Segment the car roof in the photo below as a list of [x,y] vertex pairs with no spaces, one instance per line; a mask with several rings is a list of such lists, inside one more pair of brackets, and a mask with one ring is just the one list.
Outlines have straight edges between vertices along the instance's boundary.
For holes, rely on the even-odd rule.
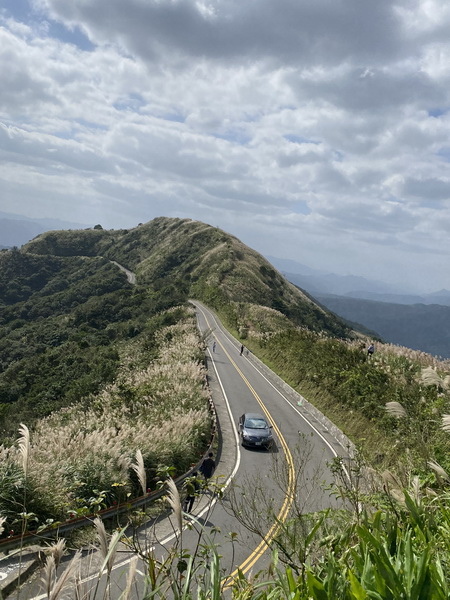
[[244,413],[243,418],[245,419],[249,418],[250,419],[262,419],[267,422],[267,418],[261,414],[257,413]]

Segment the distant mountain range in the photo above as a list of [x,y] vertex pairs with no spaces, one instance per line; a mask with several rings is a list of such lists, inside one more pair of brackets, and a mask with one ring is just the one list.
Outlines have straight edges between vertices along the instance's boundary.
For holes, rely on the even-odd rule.
[[329,294],[351,298],[356,298],[381,302],[413,305],[414,304],[438,304],[450,307],[450,291],[445,289],[427,294],[406,293],[380,281],[367,279],[362,277],[353,275],[343,276],[312,269],[296,261],[269,256],[265,257],[293,283],[314,296],[322,294]]
[[379,281],[371,281],[361,277],[349,276],[342,276],[320,272],[293,261],[267,257],[274,266],[284,274],[287,279],[309,293],[324,306],[350,323],[359,325],[376,334],[385,341],[425,352],[444,358],[450,358],[450,291],[444,289],[436,292],[424,295],[404,294]]
[[[356,276],[343,276],[314,269],[295,261],[269,256],[265,257],[292,283],[307,292],[327,308],[350,323],[360,325],[366,330],[373,331],[386,341],[420,350],[446,358],[450,358],[450,291],[445,289],[428,294],[406,293],[380,281],[370,280]],[[38,235],[47,231],[72,229],[78,230],[89,226],[53,219],[34,219],[8,213],[0,212],[0,249],[15,246],[21,246]]]
[[10,213],[0,212],[0,248],[20,247],[41,233],[51,230],[76,229],[81,229],[88,226],[77,223],[73,223],[49,218],[42,218],[36,219]]
[[428,305],[424,304],[398,304],[330,295],[315,294],[315,298],[331,311],[350,322],[361,324],[370,330],[377,332],[383,340],[399,345],[426,352],[430,354],[444,358],[450,358],[450,307],[437,304]]

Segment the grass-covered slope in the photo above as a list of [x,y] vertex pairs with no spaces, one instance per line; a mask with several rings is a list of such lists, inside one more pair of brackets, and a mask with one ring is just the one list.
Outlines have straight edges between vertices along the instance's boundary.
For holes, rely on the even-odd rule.
[[34,254],[49,254],[53,256],[102,256],[120,263],[137,274],[138,282],[159,289],[165,287],[168,293],[175,294],[181,291],[202,300],[218,308],[230,301],[255,303],[279,310],[297,324],[314,330],[344,337],[350,335],[350,329],[338,318],[318,305],[298,288],[291,284],[260,255],[229,234],[207,224],[187,219],[159,218],[130,230],[108,231],[99,229],[93,230],[49,232],[39,236],[24,247],[24,252]]
[[[233,237],[214,227],[187,219],[159,218],[130,230],[107,231],[100,228],[68,231],[53,231],[41,234],[22,248],[0,253],[0,426],[0,436],[5,439],[15,433],[20,422],[31,423],[88,395],[99,392],[103,385],[114,380],[120,365],[117,345],[144,333],[146,318],[163,310],[186,302],[189,297],[201,299],[226,314],[236,303],[262,305],[278,311],[297,325],[333,336],[347,336],[351,332],[340,320],[323,309],[280,275],[265,259]],[[138,285],[132,286],[114,261],[135,272]]]

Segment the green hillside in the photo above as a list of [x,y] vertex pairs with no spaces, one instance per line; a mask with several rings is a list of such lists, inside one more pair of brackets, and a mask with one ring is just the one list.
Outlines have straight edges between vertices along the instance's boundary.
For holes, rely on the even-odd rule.
[[[0,479],[7,486],[0,490],[0,513],[14,521],[23,491],[15,441],[21,423],[27,426],[31,435],[34,476],[28,480],[30,507],[39,524],[44,519],[62,520],[68,515],[92,511],[91,503],[104,507],[128,494],[139,494],[139,486],[131,466],[137,451],[141,451],[150,486],[155,485],[161,470],[180,475],[206,449],[210,425],[203,360],[205,347],[196,329],[194,312],[187,301],[191,296],[205,301],[219,310],[230,325],[246,336],[253,321],[240,322],[248,307],[264,305],[269,313],[259,315],[256,325],[267,333],[271,326],[296,327],[329,336],[350,336],[350,329],[288,282],[262,257],[235,238],[209,225],[189,220],[159,218],[131,230],[105,231],[100,226],[90,230],[52,231],[40,235],[22,248],[0,252],[0,440],[6,457],[0,469]],[[130,283],[123,267],[134,272],[137,280]],[[63,458],[60,452],[62,438],[66,449]]]
[[343,318],[359,323],[376,332],[384,339],[392,343],[423,351],[444,358],[450,358],[450,307],[437,304],[399,304],[388,302],[319,294],[317,297],[322,304]]
[[[377,342],[374,356],[368,359],[365,338],[282,277],[264,258],[229,234],[208,225],[186,219],[159,218],[130,230],[108,231],[96,229],[43,233],[19,250],[0,251],[0,523],[4,536],[39,528],[75,515],[91,514],[161,485],[167,475],[181,475],[197,462],[209,444],[211,427],[208,386],[204,363],[205,341],[200,338],[189,297],[199,299],[216,309],[226,326],[255,354],[332,419],[361,448],[357,459],[350,466],[351,486],[338,458],[333,466],[339,483],[335,493],[346,498],[349,510],[316,515],[294,514],[282,525],[273,543],[288,570],[273,564],[265,595],[255,591],[254,582],[241,579],[233,595],[251,600],[261,597],[311,599],[360,598],[448,598],[448,557],[450,457],[450,363],[410,349]],[[176,552],[163,577],[180,576],[180,561]],[[136,274],[136,283],[130,282],[120,265]],[[361,477],[371,473],[370,485]],[[415,591],[402,596],[405,588]]]
[[157,289],[166,288],[167,293],[195,297],[218,307],[230,301],[261,304],[278,310],[302,326],[344,337],[350,335],[350,329],[338,318],[321,308],[308,296],[291,284],[272,267],[263,257],[243,244],[236,238],[218,229],[205,224],[187,219],[159,218],[130,230],[106,231],[101,229],[51,232],[40,235],[22,248],[25,253],[66,257],[84,256],[105,258],[116,261],[136,273],[139,284],[152,286]]

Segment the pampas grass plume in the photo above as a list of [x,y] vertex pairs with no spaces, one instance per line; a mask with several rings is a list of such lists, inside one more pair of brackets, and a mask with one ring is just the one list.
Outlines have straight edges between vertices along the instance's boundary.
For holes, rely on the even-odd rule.
[[178,526],[181,531],[182,527],[182,510],[179,492],[173,479],[169,477],[167,481],[168,493],[168,501],[176,517]]
[[21,424],[19,429],[20,437],[18,440],[19,444],[19,450],[22,457],[22,465],[25,477],[27,477],[28,471],[28,466],[30,450],[30,436],[28,426]]
[[444,414],[442,417],[442,429],[447,432],[450,432],[450,415],[448,414]]
[[65,588],[69,583],[79,566],[81,558],[81,551],[77,551],[67,567],[62,574],[60,578],[56,581],[56,569],[55,558],[53,554],[48,556],[44,567],[43,575],[41,579],[44,585],[46,596],[48,600],[58,600]]
[[404,418],[408,415],[405,409],[401,403],[397,401],[390,401],[392,402],[387,402],[385,406],[385,411],[386,409],[387,413],[394,417],[399,419]]
[[449,481],[450,479],[448,474],[445,470],[440,464],[433,460],[431,460],[426,464],[434,471],[438,477],[447,481]]
[[94,524],[96,529],[100,547],[100,554],[103,559],[103,563],[100,570],[101,575],[106,567],[106,569],[108,574],[110,574],[113,566],[117,548],[117,546],[121,538],[123,531],[115,531],[108,544],[108,538],[103,521],[98,517],[94,519]]
[[421,376],[421,380],[424,385],[429,386],[434,386],[441,387],[443,384],[443,382],[434,368],[430,366],[422,370]]
[[129,600],[131,596],[131,591],[132,585],[135,579],[135,575],[137,567],[138,557],[134,556],[130,562],[129,570],[127,576],[127,581],[125,590],[121,596],[120,600]]
[[132,468],[136,473],[144,495],[146,494],[147,487],[147,483],[145,467],[142,453],[140,449],[137,449],[136,454],[136,463],[132,464]]

